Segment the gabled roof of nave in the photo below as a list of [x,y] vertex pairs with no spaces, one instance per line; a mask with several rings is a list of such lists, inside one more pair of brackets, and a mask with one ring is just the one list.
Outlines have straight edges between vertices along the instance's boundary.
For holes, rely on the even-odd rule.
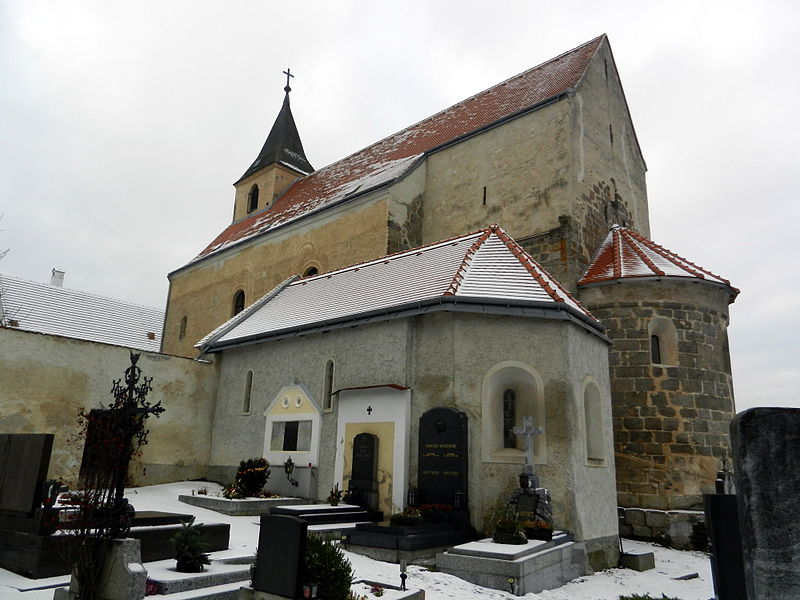
[[425,154],[483,129],[534,109],[551,101],[572,89],[580,82],[592,57],[606,38],[605,34],[477,94],[345,158],[296,181],[269,209],[255,213],[230,225],[191,262],[199,260],[213,253],[390,182],[407,173]]
[[333,328],[341,324],[349,325],[433,310],[470,310],[474,312],[493,312],[507,314],[570,319],[586,325],[599,333],[603,328],[585,308],[496,224],[485,229],[448,240],[303,279],[296,277],[289,279],[211,333],[196,345],[204,351],[214,351],[225,347]]
[[[85,292],[0,274],[0,320],[3,326],[19,330],[96,342],[155,352],[159,351],[164,315],[164,310],[138,305]],[[154,334],[153,339],[147,338],[150,333]],[[18,324],[9,325],[12,320]]]
[[732,291],[731,302],[740,291],[731,285],[730,281],[715,274],[699,266],[646,238],[630,228],[614,225],[594,256],[589,266],[578,282],[579,286],[629,279],[661,277],[662,278],[693,278],[707,281],[729,287]]

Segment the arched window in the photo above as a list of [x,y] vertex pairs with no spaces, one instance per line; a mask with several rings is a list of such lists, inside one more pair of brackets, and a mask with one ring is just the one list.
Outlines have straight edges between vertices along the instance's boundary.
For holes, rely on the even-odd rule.
[[244,414],[249,414],[251,406],[252,385],[253,379],[253,370],[248,370],[246,377],[244,393],[242,412]]
[[516,403],[516,395],[513,389],[507,389],[503,395],[503,436],[505,448],[517,448],[516,437],[512,431],[515,425]]
[[[533,425],[546,431],[543,386],[541,377],[531,366],[515,361],[507,361],[495,365],[484,377],[482,389],[482,460],[489,462],[524,464],[524,439],[513,433],[513,428],[524,425],[525,417],[532,417]],[[546,433],[534,435],[533,442],[533,459],[535,464],[546,464]]]
[[659,316],[652,319],[648,325],[648,332],[650,343],[650,356],[652,364],[661,365],[672,365],[677,366],[679,361],[678,352],[678,339],[676,327],[671,319]]
[[333,359],[330,359],[326,362],[324,375],[323,394],[323,410],[330,411],[333,409],[334,373],[335,367]]
[[258,208],[259,189],[257,184],[253,184],[248,194],[248,206],[247,211],[248,213],[252,212]]
[[179,340],[183,340],[184,339],[186,335],[187,323],[187,316],[183,316],[180,322],[179,333]]
[[243,290],[238,290],[234,296],[233,304],[232,317],[244,310],[245,304],[245,294]]
[[586,449],[587,459],[591,462],[604,461],[605,457],[603,420],[601,398],[598,386],[593,382],[588,382],[585,388],[583,396],[584,412],[584,420],[586,436]]
[[318,267],[314,266],[310,266],[304,271],[303,276],[304,277],[311,277],[316,275],[320,273]]

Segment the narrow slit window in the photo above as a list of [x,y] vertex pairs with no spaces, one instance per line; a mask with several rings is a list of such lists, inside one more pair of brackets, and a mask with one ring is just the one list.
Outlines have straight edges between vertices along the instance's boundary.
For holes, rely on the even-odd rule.
[[516,415],[516,395],[513,389],[507,389],[503,395],[503,436],[505,448],[516,448],[516,438],[513,431]]
[[333,406],[334,373],[334,361],[330,358],[326,363],[324,376],[323,397],[323,409],[327,411],[332,410]]
[[651,335],[650,339],[651,359],[652,364],[662,364],[660,342],[658,335]]
[[253,371],[248,371],[246,377],[242,411],[245,415],[250,413],[251,405],[252,385],[253,379]]

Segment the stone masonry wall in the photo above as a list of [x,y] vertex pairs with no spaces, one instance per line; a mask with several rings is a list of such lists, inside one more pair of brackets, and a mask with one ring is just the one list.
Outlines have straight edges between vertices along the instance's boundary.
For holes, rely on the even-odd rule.
[[[636,282],[627,280],[619,283],[582,289],[581,300],[606,327],[613,344],[609,356],[617,475],[618,501],[621,506],[662,509],[685,509],[700,505],[702,493],[713,491],[713,483],[722,459],[730,460],[729,424],[734,412],[730,364],[727,356],[728,292],[720,287],[694,280]],[[649,322],[656,317],[670,318],[677,332],[677,365],[651,364]]]
[[565,215],[559,216],[559,226],[542,233],[517,240],[543,267],[571,292],[576,292],[576,283],[589,264],[594,253],[605,238],[614,224],[629,225],[631,220],[628,208],[621,200],[613,180],[611,184],[600,182],[594,185],[580,197],[574,218]]

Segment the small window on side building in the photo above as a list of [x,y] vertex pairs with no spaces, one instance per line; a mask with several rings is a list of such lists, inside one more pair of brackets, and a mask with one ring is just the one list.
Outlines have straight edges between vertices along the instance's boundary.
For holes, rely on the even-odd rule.
[[242,411],[243,414],[249,414],[251,409],[252,384],[253,382],[253,370],[248,370],[246,377]]

